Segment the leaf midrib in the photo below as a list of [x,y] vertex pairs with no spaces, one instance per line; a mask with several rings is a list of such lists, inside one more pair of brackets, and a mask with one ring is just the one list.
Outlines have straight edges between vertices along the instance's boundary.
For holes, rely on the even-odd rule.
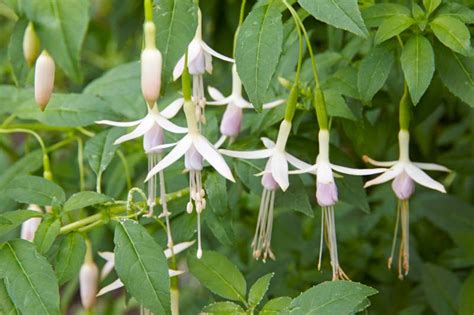
[[[331,2],[347,16],[351,21],[359,30],[360,31],[366,36],[367,36],[367,32],[366,30],[361,28],[353,18],[343,9],[337,4],[335,0],[331,0]],[[346,1],[348,0],[344,0]]]
[[263,33],[264,33],[263,30],[265,26],[266,20],[268,16],[268,13],[271,7],[271,3],[270,5],[268,5],[263,17],[263,20],[260,28],[259,29],[259,34],[257,42],[256,60],[255,75],[256,81],[255,79],[256,84],[255,85],[257,97],[257,101],[260,101],[260,95],[258,85],[259,79],[259,75],[258,75],[260,70],[259,66],[260,60],[262,58],[259,58],[260,54],[260,44]]
[[[345,295],[339,296],[341,297],[334,298],[318,306],[310,311],[311,315],[312,313],[324,308],[325,307],[338,301],[339,300],[347,300],[348,297],[354,296],[360,294],[364,294],[361,292],[357,292],[353,293],[349,293]],[[365,294],[364,293],[365,297],[367,297],[374,294]]]

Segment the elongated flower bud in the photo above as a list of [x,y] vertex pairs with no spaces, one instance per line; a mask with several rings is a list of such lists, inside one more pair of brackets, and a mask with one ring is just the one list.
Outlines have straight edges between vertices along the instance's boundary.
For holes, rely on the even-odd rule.
[[34,29],[34,26],[32,22],[30,22],[25,30],[23,41],[23,51],[24,57],[29,67],[31,67],[34,63],[39,54],[40,50],[40,42],[38,37]]
[[[41,218],[32,218],[23,222],[21,229],[21,239],[32,241],[34,240],[35,234],[41,222]],[[36,211],[42,213],[41,209],[38,205],[32,204],[27,208],[30,210]]]
[[241,108],[230,103],[227,107],[222,119],[220,127],[220,130],[223,135],[230,137],[236,137],[240,133],[243,115],[243,112]]
[[142,51],[141,58],[141,85],[142,93],[149,106],[152,107],[159,97],[161,84],[161,80],[162,58],[161,54],[158,49],[154,48],[146,48]]
[[145,153],[159,153],[163,150],[159,149],[152,149],[155,147],[163,144],[164,142],[164,134],[162,129],[159,125],[155,124],[151,129],[144,134],[143,141],[143,145]]
[[395,178],[392,183],[392,188],[394,192],[399,200],[405,200],[409,199],[414,192],[415,188],[415,185],[413,180],[404,172],[401,173],[401,174],[396,177]]
[[98,290],[99,271],[97,266],[93,260],[91,244],[87,240],[87,249],[86,256],[84,262],[81,267],[79,277],[80,291],[81,301],[84,309],[89,310],[95,305],[96,301],[96,297]]
[[55,65],[54,61],[50,55],[45,51],[43,51],[36,61],[35,70],[35,98],[36,102],[40,107],[41,111],[44,111],[50,99],[54,86],[55,69]]
[[203,158],[201,154],[196,150],[194,146],[190,146],[192,147],[185,153],[185,168],[189,170],[196,171],[201,171],[203,167]]
[[326,183],[328,184],[324,183],[317,182],[316,195],[317,200],[318,204],[322,207],[327,207],[334,206],[338,201],[338,195],[337,188],[334,182]]

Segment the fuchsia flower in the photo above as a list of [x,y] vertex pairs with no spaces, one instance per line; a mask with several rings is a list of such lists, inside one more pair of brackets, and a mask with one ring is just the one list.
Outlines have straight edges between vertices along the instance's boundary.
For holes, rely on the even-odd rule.
[[393,179],[392,188],[399,201],[398,205],[394,239],[393,240],[391,254],[388,260],[388,267],[391,268],[396,242],[399,223],[401,219],[401,232],[400,251],[398,264],[399,278],[402,278],[408,274],[409,270],[409,206],[408,201],[415,189],[415,182],[428,188],[444,193],[446,193],[444,186],[427,175],[423,170],[429,170],[449,172],[448,168],[437,164],[412,162],[409,156],[409,142],[410,136],[408,130],[401,129],[398,134],[399,144],[399,161],[382,162],[376,161],[364,155],[365,161],[376,166],[389,167],[383,174],[367,182],[364,187],[369,187],[375,185],[384,183]]

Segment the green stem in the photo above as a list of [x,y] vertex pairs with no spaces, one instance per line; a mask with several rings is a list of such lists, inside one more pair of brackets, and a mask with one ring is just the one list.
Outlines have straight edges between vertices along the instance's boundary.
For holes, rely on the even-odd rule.
[[404,92],[401,98],[400,102],[399,115],[399,119],[400,129],[408,130],[409,129],[410,119],[410,106],[411,104],[408,89],[406,82],[404,82]]
[[97,174],[96,183],[96,189],[97,193],[101,193],[101,186],[102,176],[102,172],[100,172]]
[[190,75],[188,69],[188,50],[187,52],[186,50],[185,55],[184,67],[182,75],[182,89],[184,101],[191,101],[192,96],[191,87]]
[[144,0],[145,19],[145,21],[152,21],[153,19],[152,2],[151,0]]
[[77,137],[78,151],[78,163],[80,182],[80,191],[84,191],[85,189],[85,174],[84,167],[83,148],[83,142],[81,138],[79,137]]
[[127,184],[127,188],[129,191],[132,187],[132,181],[128,165],[125,157],[121,150],[117,150],[117,155],[121,161],[124,171],[126,179]]
[[291,14],[294,21],[298,36],[299,46],[298,61],[297,68],[295,76],[295,84],[298,84],[299,82],[301,69],[303,56],[303,46],[302,31],[300,23],[298,22],[299,18],[298,15],[292,6],[288,4],[286,0],[282,0],[282,1],[286,7],[287,7]]
[[235,60],[235,55],[237,43],[238,34],[239,32],[244,19],[245,9],[246,4],[246,0],[242,0],[240,9],[239,20],[237,28],[234,35],[233,46],[233,56]]

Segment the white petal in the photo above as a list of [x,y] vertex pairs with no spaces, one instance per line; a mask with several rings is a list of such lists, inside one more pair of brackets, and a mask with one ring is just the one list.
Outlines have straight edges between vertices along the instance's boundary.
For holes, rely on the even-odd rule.
[[210,74],[212,74],[213,71],[212,58],[211,54],[207,53],[209,52],[204,51],[205,63],[205,67],[206,71]]
[[115,145],[134,139],[144,135],[146,132],[152,128],[154,124],[154,119],[150,116],[146,116],[142,121],[133,131],[127,134],[122,136],[115,141],[114,143]]
[[112,291],[120,288],[124,286],[120,279],[118,279],[113,282],[100,290],[97,294],[97,296],[100,296]]
[[285,101],[283,98],[282,100],[278,100],[263,104],[263,109],[270,109],[280,105],[286,102]]
[[390,167],[396,164],[399,161],[387,161],[381,162],[383,161],[377,161],[372,159],[366,155],[364,155],[363,158],[364,161],[371,164],[375,166],[388,167]]
[[229,104],[230,100],[231,102],[231,98],[230,96],[228,97],[220,100],[212,101],[207,101],[206,104],[209,105],[225,105]]
[[211,48],[203,41],[201,43],[203,49],[210,54],[217,58],[234,64],[235,60],[219,53],[215,51]]
[[220,101],[226,98],[219,90],[211,86],[208,86],[208,92],[212,99],[216,101]]
[[165,149],[176,146],[178,144],[176,143],[166,143],[168,144],[164,144],[156,146],[151,148],[147,151],[144,153],[154,152]]
[[161,113],[162,116],[168,119],[173,118],[179,111],[182,107],[184,103],[184,98],[178,98],[167,106]]
[[285,154],[277,151],[275,151],[271,158],[271,167],[272,175],[275,180],[279,185],[282,190],[284,191],[289,187],[288,168],[288,163],[286,159]]
[[413,164],[419,168],[426,170],[439,171],[450,172],[450,168],[449,170],[447,167],[437,164],[429,163],[425,163],[413,162]]
[[393,179],[401,173],[404,169],[403,165],[398,164],[393,167],[374,179],[371,180],[365,183],[364,188],[366,188],[375,185],[381,184],[389,181]]
[[227,164],[222,156],[213,146],[206,138],[200,135],[194,138],[193,142],[196,149],[213,168],[224,177],[233,182],[235,182],[234,178]]
[[314,164],[305,169],[295,170],[287,172],[290,174],[299,174],[308,173],[312,174],[317,175],[317,171],[318,165],[316,164]]
[[182,75],[184,68],[185,57],[183,55],[179,60],[175,67],[174,66],[173,75],[173,80],[175,81]]
[[169,270],[169,277],[172,277],[180,275],[184,273],[184,271],[176,270],[169,269],[168,272]]
[[188,131],[188,129],[183,127],[178,126],[173,123],[160,115],[156,115],[154,118],[157,124],[164,129],[170,132],[175,133],[181,133],[181,134],[189,132]]
[[384,172],[388,170],[384,168],[364,169],[357,169],[340,166],[332,164],[331,163],[331,168],[336,171],[340,173],[352,175],[361,176],[377,174]]
[[270,157],[272,155],[273,151],[272,149],[268,149],[249,151],[237,151],[221,149],[218,151],[227,156],[244,159],[261,159]]
[[114,253],[112,252],[98,252],[98,255],[108,262],[110,262],[114,263]]
[[147,181],[156,174],[170,165],[176,161],[184,155],[189,149],[192,144],[191,136],[187,135],[181,139],[177,144],[174,149],[169,152],[155,167],[151,169],[146,178],[145,182]]
[[421,185],[431,189],[439,191],[443,193],[447,193],[443,185],[433,179],[420,169],[418,168],[414,165],[410,163],[406,166],[405,170],[408,175],[416,182]]
[[273,149],[275,146],[275,141],[274,143],[271,139],[264,137],[262,137],[260,138],[264,145],[267,149]]
[[105,263],[102,269],[100,274],[100,278],[101,280],[105,279],[110,272],[114,269],[114,262],[111,262],[109,261]]
[[221,135],[221,136],[218,140],[214,145],[215,148],[218,149],[219,149],[226,140],[227,138],[227,136],[223,135]]
[[286,158],[289,163],[295,167],[301,170],[307,169],[312,167],[313,166],[299,159],[288,153],[285,153]]
[[[179,243],[173,246],[173,251],[175,255],[179,254],[180,253],[186,249],[192,246],[195,242],[196,241],[187,241],[189,242],[185,242]],[[167,248],[169,249],[164,250],[165,257],[168,259],[172,256],[171,253],[171,249]]]
[[254,108],[252,104],[241,97],[234,97],[233,101],[236,106],[244,109],[249,108]]
[[333,183],[334,181],[333,173],[331,167],[329,163],[323,162],[325,163],[318,163],[317,166],[317,175],[316,173],[317,178],[317,182],[325,184]]
[[122,127],[128,127],[135,126],[141,123],[143,119],[139,119],[139,120],[127,122],[116,122],[118,121],[103,120],[97,121],[94,123],[98,124],[102,124],[111,126]]

